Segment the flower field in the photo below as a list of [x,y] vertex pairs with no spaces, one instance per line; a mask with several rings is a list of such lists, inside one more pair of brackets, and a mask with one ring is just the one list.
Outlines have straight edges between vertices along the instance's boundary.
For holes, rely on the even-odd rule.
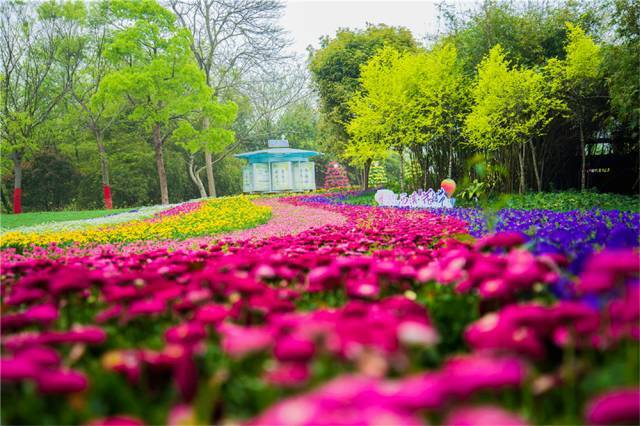
[[[266,206],[255,206],[246,196],[233,197],[184,203],[169,209],[158,211],[149,218],[132,220],[125,215],[123,223],[83,226],[77,223],[73,223],[60,230],[48,228],[44,230],[36,228],[35,232],[21,230],[4,233],[1,240],[0,247],[13,247],[23,249],[32,245],[43,246],[51,244],[64,245],[75,244],[129,242],[141,240],[155,240],[184,239],[190,237],[213,234],[237,229],[250,228],[267,221],[270,216],[270,209]],[[120,220],[115,215],[111,222]]]
[[448,213],[336,204],[334,196],[305,196],[277,200],[285,204],[326,211],[334,220],[323,223],[314,217],[292,234],[281,232],[281,221],[263,238],[244,233],[241,238],[214,238],[172,247],[168,241],[251,227],[268,220],[272,207],[237,197],[185,204],[147,219],[93,229],[2,236],[2,315],[2,424],[114,424],[406,425],[637,424],[639,420],[640,293],[637,213],[588,211],[581,214],[517,210],[503,211],[497,233],[490,232],[483,212],[461,208]]

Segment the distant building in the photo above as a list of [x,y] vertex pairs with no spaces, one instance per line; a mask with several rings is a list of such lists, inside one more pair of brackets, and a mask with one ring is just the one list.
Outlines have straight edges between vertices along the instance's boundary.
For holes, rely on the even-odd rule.
[[278,140],[268,140],[268,149],[236,154],[235,157],[248,160],[248,164],[243,169],[243,192],[247,193],[262,192],[302,191],[316,190],[315,177],[315,164],[308,159],[321,153],[317,152],[290,148],[287,140],[282,139]]

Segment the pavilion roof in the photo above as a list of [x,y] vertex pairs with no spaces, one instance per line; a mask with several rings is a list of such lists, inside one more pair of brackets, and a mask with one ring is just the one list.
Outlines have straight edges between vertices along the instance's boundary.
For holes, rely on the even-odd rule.
[[279,159],[283,160],[303,157],[304,158],[320,155],[320,153],[315,151],[289,148],[271,148],[260,150],[236,154],[233,156],[240,158],[244,158],[250,160],[260,160]]

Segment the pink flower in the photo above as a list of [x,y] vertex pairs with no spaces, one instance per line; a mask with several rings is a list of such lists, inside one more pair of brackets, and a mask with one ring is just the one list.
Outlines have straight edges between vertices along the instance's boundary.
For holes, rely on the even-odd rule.
[[119,415],[105,418],[97,419],[90,421],[86,426],[144,426],[144,422],[140,420],[129,416]]
[[271,346],[272,342],[272,333],[265,327],[244,327],[229,323],[223,323],[218,327],[218,331],[222,336],[222,347],[224,351],[234,358],[240,358],[250,353],[265,350]]
[[25,359],[41,367],[56,367],[61,363],[61,358],[57,351],[52,348],[45,346],[29,346],[15,352],[14,357],[21,359]]
[[88,382],[86,376],[82,373],[71,370],[42,370],[37,375],[36,380],[39,391],[43,393],[66,393],[79,392],[85,390],[88,386]]
[[211,324],[216,325],[222,322],[227,316],[229,311],[227,307],[220,305],[213,304],[209,304],[201,307],[196,311],[194,319],[202,323],[207,324]]
[[165,333],[165,339],[168,343],[192,345],[199,342],[206,337],[206,331],[203,325],[198,322],[186,322],[167,329]]
[[456,409],[446,418],[445,425],[450,426],[527,426],[526,422],[518,416],[501,408],[492,406],[476,406],[474,407],[462,407]]
[[8,381],[18,381],[28,379],[34,379],[37,377],[39,370],[39,366],[32,361],[26,358],[2,358],[0,361],[0,378],[3,382]]
[[448,384],[449,391],[458,396],[464,398],[475,392],[482,390],[494,390],[520,386],[524,381],[527,374],[527,370],[524,364],[518,357],[492,356],[485,354],[471,354],[471,355],[455,357],[447,360],[441,372],[443,378]]
[[507,232],[501,232],[486,236],[476,242],[475,246],[477,249],[490,248],[509,248],[524,244],[526,241],[526,237],[522,234],[518,232],[509,231]]
[[431,326],[420,322],[412,321],[404,321],[399,324],[397,329],[399,341],[405,345],[432,346],[438,343],[439,339],[437,331]]
[[138,316],[147,315],[151,315],[163,313],[166,309],[166,304],[163,300],[155,299],[149,300],[139,300],[132,303],[128,309],[128,314],[130,318],[134,318]]
[[290,361],[305,362],[311,359],[315,352],[315,346],[313,342],[306,338],[293,335],[289,335],[277,339],[274,349],[274,354],[277,359],[284,362]]
[[640,389],[635,388],[633,389],[618,389],[598,396],[588,402],[585,414],[586,422],[591,425],[631,424],[636,424],[640,423]]
[[284,363],[278,363],[276,367],[272,370],[267,372],[266,377],[265,377],[268,382],[278,386],[289,387],[296,387],[304,384],[308,381],[310,374],[309,368],[306,363],[292,362],[286,362]]

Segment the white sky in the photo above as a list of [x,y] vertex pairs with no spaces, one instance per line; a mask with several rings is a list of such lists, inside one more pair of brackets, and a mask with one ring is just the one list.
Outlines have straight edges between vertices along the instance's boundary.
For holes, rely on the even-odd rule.
[[343,0],[287,0],[285,12],[281,22],[284,28],[288,30],[293,41],[291,48],[294,52],[305,54],[307,45],[319,46],[319,38],[324,35],[335,35],[336,30],[343,27],[352,28],[364,28],[367,23],[377,24],[382,23],[392,26],[403,26],[411,30],[417,41],[423,42],[425,34],[433,34],[438,32],[438,13],[436,1],[424,0],[420,1],[416,0]]

